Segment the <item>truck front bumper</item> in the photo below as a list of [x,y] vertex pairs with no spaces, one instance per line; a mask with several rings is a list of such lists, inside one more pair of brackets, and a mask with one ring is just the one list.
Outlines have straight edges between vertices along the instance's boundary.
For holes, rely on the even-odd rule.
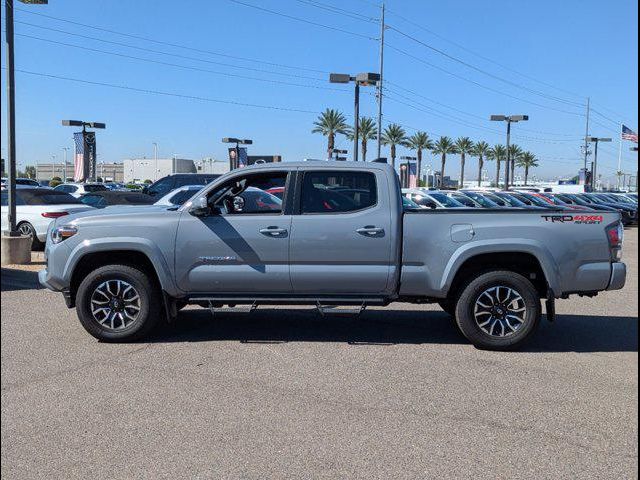
[[619,262],[615,262],[617,263],[612,263],[611,276],[610,280],[609,285],[606,290],[608,291],[615,290],[619,290],[623,288],[626,283],[626,279],[627,271],[626,264]]

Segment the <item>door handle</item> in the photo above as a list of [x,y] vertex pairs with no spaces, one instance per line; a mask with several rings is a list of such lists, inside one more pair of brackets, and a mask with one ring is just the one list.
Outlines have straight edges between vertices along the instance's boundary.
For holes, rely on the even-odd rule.
[[260,233],[266,236],[273,237],[283,237],[287,235],[288,231],[285,229],[280,228],[275,226],[271,226],[271,227],[264,228],[259,230]]
[[379,228],[374,226],[367,226],[356,230],[356,233],[368,237],[376,237],[384,235],[385,231],[383,228]]

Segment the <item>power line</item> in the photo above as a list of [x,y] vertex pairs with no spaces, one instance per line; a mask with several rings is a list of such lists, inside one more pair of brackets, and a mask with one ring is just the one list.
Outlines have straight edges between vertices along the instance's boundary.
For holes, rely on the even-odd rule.
[[[470,113],[451,106],[425,96],[419,93],[399,85],[399,84],[387,80],[388,83],[396,88],[415,96],[421,98],[438,105],[479,120],[486,121],[487,118],[479,115]],[[519,131],[529,132],[538,134],[565,137],[571,137],[575,140],[583,139],[575,134],[567,134],[552,132],[541,131],[523,128],[519,128]]]
[[264,73],[292,78],[298,78],[319,81],[325,81],[323,79],[306,75],[293,74],[236,65],[177,54],[162,51],[134,45],[126,43],[113,41],[58,29],[16,20],[15,23],[72,36],[90,40],[137,50],[162,55],[204,63],[257,72]]
[[525,99],[488,86],[452,72],[409,53],[401,49],[387,43],[387,47],[407,57],[417,61],[456,78],[497,94],[545,109],[579,117],[583,117],[586,115],[580,113],[561,109],[549,106]]
[[364,15],[354,11],[341,8],[328,4],[316,1],[310,0],[294,0],[299,3],[307,5],[336,14],[338,14],[352,18],[358,20],[366,22],[375,23],[379,22],[380,20],[375,18]]
[[374,37],[333,26],[323,24],[287,14],[248,3],[238,0],[228,0],[229,2],[240,5],[273,15],[304,23],[323,28],[358,37],[370,40],[376,40]]
[[292,65],[277,63],[256,59],[217,52],[198,48],[186,45],[173,43],[142,36],[125,32],[118,31],[97,26],[70,20],[41,13],[31,10],[14,7],[15,10],[25,13],[51,19],[58,21],[91,29],[153,43],[205,54],[217,56],[243,61],[262,64],[275,67],[313,72],[327,74],[330,72],[297,65]]
[[40,41],[83,50],[139,61],[189,70],[242,79],[260,82],[280,85],[300,87],[342,92],[347,94],[347,90],[316,85],[301,84],[290,82],[268,79],[217,71],[188,66],[133,56],[115,52],[111,52],[98,49],[51,40],[24,34],[16,33],[15,35]]
[[503,78],[449,54],[446,52],[420,40],[390,25],[388,28],[420,45],[433,51],[446,58],[489,77],[504,83],[550,100],[572,106],[577,106],[584,107],[584,104],[566,100],[546,94],[509,80]]
[[14,71],[24,74],[73,82],[91,85],[131,91],[141,93],[195,100],[231,105],[282,111],[311,114],[319,114],[322,112],[295,108],[249,103],[230,100],[218,99],[186,94],[182,94],[149,89],[146,89],[95,81],[79,79],[65,76],[30,71],[19,69]]
[[433,36],[451,44],[462,50],[490,63],[498,66],[506,70],[553,89],[584,100],[585,96],[558,87],[528,75],[485,56],[478,53],[462,45],[439,34],[408,18],[393,11],[388,11],[393,15],[407,23],[416,27],[428,33]]

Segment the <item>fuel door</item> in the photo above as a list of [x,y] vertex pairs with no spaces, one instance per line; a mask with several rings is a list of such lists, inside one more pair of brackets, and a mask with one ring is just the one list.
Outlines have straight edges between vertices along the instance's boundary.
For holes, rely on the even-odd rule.
[[472,240],[476,234],[472,225],[470,224],[453,224],[450,230],[451,238],[453,242],[460,243],[467,242]]

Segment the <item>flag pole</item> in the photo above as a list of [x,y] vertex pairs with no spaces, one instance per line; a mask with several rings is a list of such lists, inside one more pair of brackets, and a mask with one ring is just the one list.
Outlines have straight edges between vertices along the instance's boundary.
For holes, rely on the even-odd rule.
[[617,180],[617,190],[621,190],[620,179],[620,173],[622,170],[622,155],[623,141],[622,136],[623,126],[621,123],[619,133],[620,134],[619,141],[619,154],[618,159]]

